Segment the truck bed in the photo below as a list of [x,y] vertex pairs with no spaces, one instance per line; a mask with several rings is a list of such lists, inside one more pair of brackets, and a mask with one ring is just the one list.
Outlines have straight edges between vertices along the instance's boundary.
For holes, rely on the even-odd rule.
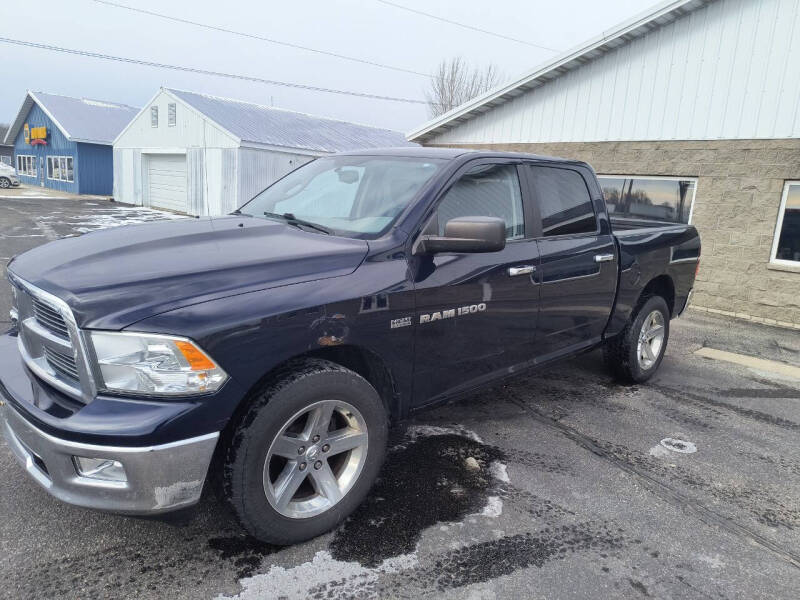
[[[619,285],[614,309],[606,331],[606,338],[621,332],[642,293],[644,283],[653,281],[657,276],[662,285],[671,288],[669,296],[675,298],[671,309],[673,317],[681,313],[686,306],[700,255],[700,239],[694,226],[680,223],[626,219],[616,219],[612,217],[610,221],[619,252]],[[665,274],[663,265],[667,265]]]

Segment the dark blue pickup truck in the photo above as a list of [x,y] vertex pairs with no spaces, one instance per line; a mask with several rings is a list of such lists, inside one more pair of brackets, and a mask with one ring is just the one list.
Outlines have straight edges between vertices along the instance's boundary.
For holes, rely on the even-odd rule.
[[7,269],[14,296],[11,331],[0,338],[0,383],[2,423],[8,445],[31,476],[57,499],[84,506],[132,514],[164,512],[197,503],[206,482],[219,484],[245,529],[260,540],[282,544],[308,539],[332,528],[360,504],[379,472],[386,448],[388,424],[415,411],[494,383],[503,378],[602,346],[609,367],[619,379],[642,383],[657,370],[666,349],[670,323],[688,304],[701,251],[697,230],[685,224],[619,222],[610,220],[594,171],[583,162],[520,154],[416,148],[334,155],[316,160],[285,176],[230,216],[168,221],[97,232],[44,245],[14,258]]

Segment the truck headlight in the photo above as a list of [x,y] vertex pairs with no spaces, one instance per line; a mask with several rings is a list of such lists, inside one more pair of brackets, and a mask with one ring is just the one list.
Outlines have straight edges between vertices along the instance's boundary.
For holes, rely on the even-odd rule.
[[164,335],[123,332],[101,332],[93,331],[90,335],[101,380],[98,387],[105,390],[154,395],[188,395],[217,391],[227,379],[226,373],[193,342],[185,338]]

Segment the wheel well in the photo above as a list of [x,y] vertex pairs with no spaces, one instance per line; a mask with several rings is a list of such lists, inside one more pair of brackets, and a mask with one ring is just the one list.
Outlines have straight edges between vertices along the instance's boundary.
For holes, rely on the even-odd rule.
[[391,373],[382,359],[374,353],[364,348],[356,346],[338,346],[324,348],[308,352],[291,358],[277,365],[262,377],[248,392],[239,404],[220,435],[220,439],[215,450],[209,473],[210,478],[208,489],[215,489],[217,494],[222,492],[222,470],[228,445],[232,442],[236,429],[250,406],[257,396],[257,391],[274,379],[279,377],[299,361],[308,358],[324,359],[338,364],[357,373],[369,382],[377,391],[383,402],[390,421],[400,417],[398,397]]
[[672,316],[675,302],[675,290],[672,278],[668,275],[664,274],[652,279],[645,287],[640,295],[637,305],[638,306],[643,302],[645,298],[656,295],[663,297],[667,304],[669,309],[670,314]]
[[262,377],[248,392],[228,422],[226,429],[235,428],[241,418],[256,395],[257,391],[262,388],[271,380],[281,377],[286,371],[304,359],[314,358],[328,360],[351,370],[363,377],[376,389],[384,404],[388,418],[393,419],[399,417],[398,398],[391,373],[381,358],[374,353],[361,347],[345,345],[318,349],[295,356],[277,365]]

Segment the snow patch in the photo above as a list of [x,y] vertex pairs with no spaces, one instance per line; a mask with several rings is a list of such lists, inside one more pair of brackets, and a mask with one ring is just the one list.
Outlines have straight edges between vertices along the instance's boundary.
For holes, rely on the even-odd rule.
[[456,435],[466,437],[478,443],[484,444],[483,440],[476,432],[460,427],[448,427],[425,425],[413,425],[408,428],[406,432],[406,438],[412,442],[421,437],[427,437],[441,435]]
[[332,584],[336,586],[338,594],[344,597],[361,593],[371,584],[376,583],[382,575],[397,573],[415,568],[420,564],[415,553],[390,558],[373,568],[364,567],[356,562],[336,561],[328,551],[318,551],[311,561],[289,568],[274,565],[265,573],[240,580],[243,589],[241,593],[231,597],[220,595],[216,600],[265,600],[287,598],[307,598],[319,593]]
[[503,502],[499,497],[495,496],[490,496],[487,500],[487,504],[484,508],[480,514],[485,517],[496,518],[502,515],[503,506]]
[[507,465],[501,462],[497,461],[493,461],[490,465],[490,472],[493,477],[498,480],[504,483],[510,483],[510,478],[507,471]]
[[685,454],[689,454],[697,452],[697,448],[695,444],[691,442],[674,438],[668,438],[661,439],[660,445],[670,451]]

